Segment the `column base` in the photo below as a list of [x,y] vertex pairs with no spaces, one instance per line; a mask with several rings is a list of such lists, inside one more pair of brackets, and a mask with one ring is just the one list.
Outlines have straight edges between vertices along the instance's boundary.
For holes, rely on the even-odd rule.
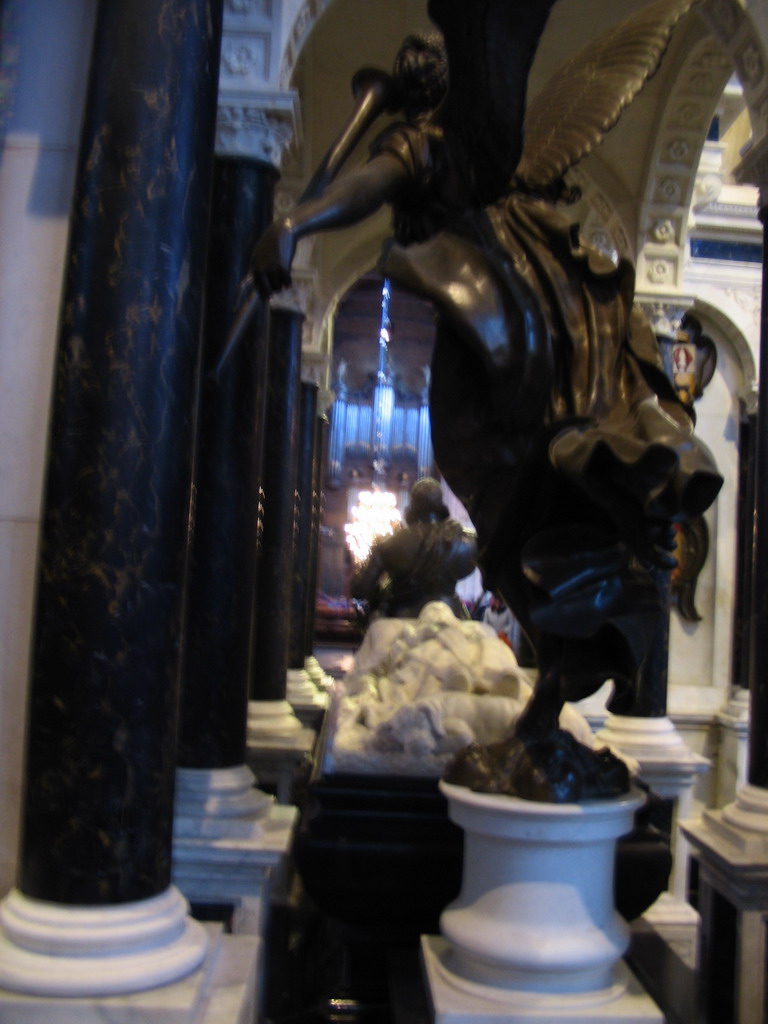
[[604,727],[595,735],[598,740],[635,759],[639,767],[639,775],[660,797],[673,801],[673,817],[671,835],[673,866],[668,888],[682,901],[686,899],[689,855],[687,843],[677,827],[677,822],[691,813],[693,788],[699,775],[708,770],[711,764],[708,759],[691,751],[685,743],[669,717],[650,718],[610,715]]
[[698,970],[700,941],[700,915],[690,904],[665,891],[641,917],[640,921],[658,934],[681,961],[692,970]]
[[740,788],[746,783],[749,745],[750,697],[749,690],[741,689],[735,693],[718,715],[720,738],[718,751],[717,774],[716,807],[723,807],[734,800]]
[[310,704],[320,696],[316,687],[308,673],[304,668],[294,669],[289,668],[287,673],[286,688],[286,698],[291,705],[302,704]]
[[[735,994],[732,1019],[740,1024],[764,1024],[764,1010],[768,996],[768,973],[766,969],[768,954],[768,791],[749,784],[740,790],[734,803],[721,810],[705,811],[700,822],[683,822],[682,828],[699,860],[699,902],[702,918],[703,950],[703,975],[712,983],[725,978]],[[713,956],[714,938],[725,915],[731,922],[735,940],[729,956],[721,949]]]
[[287,698],[302,726],[319,732],[329,705],[329,693],[318,689],[305,669],[289,669],[286,690]]
[[199,968],[206,955],[208,940],[204,927],[187,915],[187,902],[175,886],[147,900],[95,908],[63,905],[29,898],[13,889],[0,906],[0,989],[26,994],[54,997],[120,995],[147,990],[175,982]]
[[281,867],[286,859],[299,813],[294,806],[274,805],[261,823],[258,835],[244,837],[235,832],[228,837],[221,832],[214,838],[206,836],[195,837],[175,835],[173,847],[173,881],[192,904],[232,905],[233,909],[232,930],[238,933],[263,934],[265,909],[269,904]]
[[710,760],[691,751],[684,742],[672,721],[668,717],[646,718],[629,716],[609,715],[604,727],[597,732],[596,739],[635,759],[639,763],[641,777],[661,796],[667,798],[678,798],[683,790],[693,785],[697,776],[710,768]]
[[[105,1020],[113,1024],[254,1024],[257,1006],[256,967],[262,943],[254,937],[222,935],[218,926],[206,926],[205,931],[208,953],[203,964],[185,979],[150,991],[126,995],[87,998],[80,994],[73,994],[65,999],[11,993],[0,990],[0,1021],[16,1024],[102,1024]],[[77,978],[83,977],[77,967],[72,973]]]
[[564,994],[504,989],[466,979],[451,969],[451,947],[442,937],[422,936],[422,958],[435,1024],[554,1024],[663,1024],[663,1015],[624,963],[616,965],[614,985],[599,990]]
[[273,797],[256,788],[256,778],[247,764],[230,768],[216,769],[178,768],[176,772],[174,827],[174,842],[181,838],[200,839],[231,838],[258,839],[263,832],[265,819],[274,803]]
[[247,735],[249,744],[261,742],[265,740],[294,736],[301,732],[302,727],[288,700],[280,701],[249,701],[248,708]]
[[[249,764],[263,784],[276,790],[278,802],[282,804],[292,804],[292,792],[294,783],[302,770],[308,767],[310,755],[315,745],[316,735],[312,729],[302,726],[286,702],[267,702],[251,701],[249,705],[247,758]],[[286,731],[277,731],[270,727],[272,722],[282,721],[285,707],[289,708],[291,725]]]
[[768,790],[747,784],[738,793],[735,801],[720,810],[705,810],[701,823],[685,822],[683,828],[694,843],[715,855],[718,860],[737,869],[754,869],[755,873],[764,875],[768,869]]
[[318,660],[313,654],[306,657],[304,666],[312,681],[319,690],[326,691],[334,684],[335,680],[324,671]]

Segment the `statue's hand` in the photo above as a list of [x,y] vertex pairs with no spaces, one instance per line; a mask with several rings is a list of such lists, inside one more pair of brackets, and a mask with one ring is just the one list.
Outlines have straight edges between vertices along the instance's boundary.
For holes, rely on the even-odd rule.
[[250,273],[255,289],[262,295],[266,297],[291,285],[291,269],[296,247],[296,238],[289,218],[281,218],[274,221],[261,237],[254,248],[250,263]]

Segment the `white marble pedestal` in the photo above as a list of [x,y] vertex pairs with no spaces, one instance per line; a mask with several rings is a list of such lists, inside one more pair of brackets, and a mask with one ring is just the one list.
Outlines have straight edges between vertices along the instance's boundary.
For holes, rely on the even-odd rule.
[[297,703],[311,703],[319,693],[318,689],[305,668],[293,669],[289,668],[287,673],[286,686],[286,698],[292,707]]
[[699,963],[701,921],[698,913],[691,904],[674,896],[668,892],[664,892],[658,898],[641,916],[641,921],[659,935],[667,945],[683,963],[692,970],[697,970]]
[[86,998],[75,995],[65,998],[23,995],[0,990],[0,1024],[103,1024],[107,1021],[111,1024],[254,1024],[256,1011],[256,976],[259,940],[254,937],[223,935],[217,926],[207,926],[208,953],[201,967],[181,980],[152,990],[133,994]]
[[735,692],[728,703],[718,715],[719,731],[719,741],[717,767],[716,806],[721,808],[734,801],[738,792],[747,780],[748,748],[748,739],[750,712],[750,695],[748,690],[742,689]]
[[323,716],[327,712],[329,704],[329,696],[328,691],[319,689],[306,669],[289,669],[287,678],[286,697],[300,723],[306,727],[318,732],[322,724]]
[[604,726],[596,735],[597,740],[634,758],[640,766],[639,776],[660,797],[671,800],[673,808],[671,832],[673,866],[668,889],[678,901],[687,902],[688,846],[678,827],[678,822],[691,814],[693,790],[698,776],[710,769],[710,761],[687,747],[672,721],[666,716],[654,718],[609,715]]
[[[746,784],[739,792],[735,802],[720,810],[706,810],[700,822],[685,822],[681,826],[692,845],[699,862],[699,904],[702,918],[703,956],[702,968],[705,975],[716,978],[722,973],[731,974],[735,984],[734,1024],[764,1024],[768,996],[768,790]],[[732,964],[725,964],[709,953],[717,928],[718,904],[724,902],[731,907],[735,917],[735,945]]]
[[192,904],[231,904],[233,908],[233,932],[263,935],[265,913],[286,860],[298,814],[297,807],[275,805],[273,798],[255,788],[255,778],[250,769],[244,765],[229,769],[206,770],[178,769],[173,850],[173,881]]
[[422,941],[422,961],[426,976],[435,1024],[663,1024],[663,1016],[623,962],[616,966],[614,984],[605,990],[583,994],[529,993],[470,982],[455,973],[451,968],[451,946],[440,936],[423,936]]
[[313,729],[303,727],[287,701],[266,702],[250,701],[248,712],[247,751],[247,762],[262,784],[276,787],[278,803],[290,804],[293,784],[298,773],[309,761],[317,736]]
[[662,1024],[662,1014],[620,961],[629,942],[629,929],[613,906],[613,871],[616,840],[631,829],[634,812],[643,799],[634,793],[618,800],[565,804],[543,804],[510,797],[474,793],[464,787],[442,784],[451,817],[465,832],[464,871],[460,896],[440,916],[441,937],[425,937],[421,943],[424,966],[436,1024],[531,1024],[575,1024],[588,1021],[592,1024]]

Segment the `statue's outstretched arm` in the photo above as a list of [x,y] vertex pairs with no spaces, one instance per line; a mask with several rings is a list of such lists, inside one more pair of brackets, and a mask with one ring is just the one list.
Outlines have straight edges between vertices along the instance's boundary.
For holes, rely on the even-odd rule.
[[406,182],[408,171],[398,158],[387,153],[376,156],[364,166],[331,183],[320,197],[303,202],[287,215],[275,220],[256,244],[251,259],[251,272],[255,288],[263,295],[269,295],[289,285],[291,278],[291,268],[297,242],[304,236],[323,231],[351,226],[374,214],[382,205],[393,200]]

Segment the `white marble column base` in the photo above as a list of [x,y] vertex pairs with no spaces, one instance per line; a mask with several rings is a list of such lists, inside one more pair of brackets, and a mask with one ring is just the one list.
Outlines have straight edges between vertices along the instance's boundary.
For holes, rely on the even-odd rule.
[[249,701],[247,728],[248,743],[258,743],[266,739],[289,737],[299,733],[304,729],[287,699],[280,701]]
[[451,970],[451,947],[442,937],[422,935],[422,957],[435,1024],[663,1024],[664,1017],[625,964],[621,963],[615,967],[616,983],[610,987],[594,991],[563,994],[504,989],[468,980]]
[[597,740],[629,756],[639,763],[641,777],[650,784],[659,795],[666,798],[678,797],[682,791],[693,784],[697,776],[711,767],[708,759],[691,751],[687,746],[669,717],[653,718],[609,715],[604,726],[596,735]]
[[173,846],[173,881],[193,904],[232,904],[238,926],[232,930],[251,932],[260,925],[261,904],[269,902],[275,875],[287,856],[297,819],[297,809],[289,805],[274,805],[262,823],[258,836],[220,835],[216,838],[175,835]]
[[292,704],[297,700],[311,700],[316,694],[316,688],[309,675],[304,668],[296,669],[289,668],[287,672],[286,691],[286,699]]
[[687,843],[677,827],[677,822],[690,814],[694,786],[699,775],[710,769],[710,760],[691,751],[684,742],[673,722],[668,717],[650,718],[609,715],[605,725],[596,735],[597,740],[634,758],[639,766],[639,775],[661,798],[673,800],[673,817],[671,837],[673,866],[668,888],[681,900],[686,900],[689,852]]
[[262,955],[262,941],[251,936],[222,935],[218,926],[210,925],[203,928],[209,950],[204,963],[186,978],[153,990],[126,995],[85,998],[79,995],[66,998],[43,997],[39,995],[22,995],[0,990],[0,1023],[5,1024],[103,1024],[107,1021],[111,1024],[252,1024],[256,1020],[258,964]]
[[[735,802],[722,810],[705,811],[700,822],[682,822],[682,829],[695,849],[699,862],[699,906],[701,911],[704,954],[717,926],[716,896],[724,897],[736,912],[735,945],[733,953],[734,1003],[733,1020],[743,1024],[764,1024],[763,1012],[768,998],[768,980],[764,966],[768,960],[768,791],[748,784],[740,790]],[[705,962],[702,969],[711,970],[713,965]]]
[[293,708],[298,709],[317,708],[322,709],[328,705],[328,697],[326,693],[319,690],[311,679],[305,669],[288,669],[286,692],[287,699]]
[[229,768],[211,769],[178,768],[176,772],[174,827],[174,838],[228,838],[237,837],[258,839],[263,830],[263,823],[274,803],[274,798],[255,787],[256,779],[251,769],[245,764]]
[[32,995],[59,996],[95,996],[131,993],[169,984],[197,970],[206,955],[208,940],[204,927],[187,915],[188,905],[179,890],[172,886],[164,892],[147,900],[100,907],[70,906],[32,899],[14,888],[0,906],[0,988]]
[[740,689],[731,698],[728,703],[717,716],[720,730],[720,740],[718,748],[716,806],[721,808],[734,800],[739,789],[746,784],[749,747],[750,693],[745,689]]
[[675,954],[690,968],[695,971],[698,967],[699,959],[701,921],[699,914],[690,904],[668,892],[661,894],[651,907],[641,916],[641,920],[658,934]]
[[686,831],[694,833],[700,839],[708,835],[710,847],[732,864],[752,863],[756,866],[768,867],[768,790],[748,784],[738,791],[735,801],[721,810],[704,812],[702,826],[698,828],[690,822],[685,824]]
[[316,686],[322,690],[328,690],[335,682],[334,678],[325,672],[316,657],[313,655],[305,658],[305,669]]

